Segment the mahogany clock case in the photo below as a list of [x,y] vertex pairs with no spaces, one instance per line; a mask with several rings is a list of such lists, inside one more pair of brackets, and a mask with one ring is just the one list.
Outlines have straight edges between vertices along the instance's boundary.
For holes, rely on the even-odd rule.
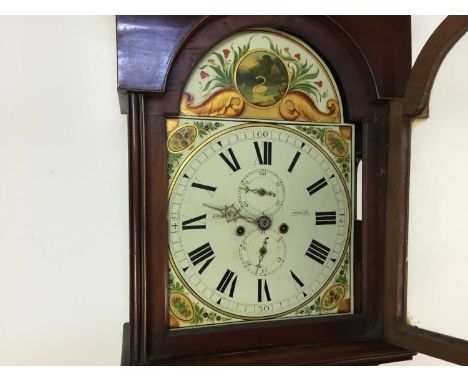
[[[403,97],[411,66],[410,16],[228,16],[220,17],[182,16],[118,16],[117,21],[118,69],[118,86],[123,112],[128,113],[129,131],[130,233],[130,265],[131,273],[130,322],[124,326],[122,364],[375,364],[411,358],[415,353],[387,343],[383,340],[385,230],[386,226],[388,118],[389,99]],[[262,27],[273,28],[296,36],[315,49],[333,71],[345,103],[345,120],[356,125],[356,163],[361,162],[363,170],[362,198],[363,220],[354,222],[354,287],[355,313],[351,315],[295,320],[269,321],[174,331],[168,331],[168,240],[167,217],[166,117],[177,116],[184,85],[195,64],[211,46],[238,31]]]

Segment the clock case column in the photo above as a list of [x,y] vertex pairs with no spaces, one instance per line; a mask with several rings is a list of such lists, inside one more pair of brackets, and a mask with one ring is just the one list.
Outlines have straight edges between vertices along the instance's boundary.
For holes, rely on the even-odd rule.
[[[388,344],[383,340],[385,222],[387,150],[388,139],[387,98],[401,98],[410,67],[410,20],[407,16],[357,17],[254,16],[198,17],[123,17],[117,17],[117,33],[119,64],[119,90],[124,111],[129,117],[130,252],[131,285],[130,308],[130,323],[124,327],[122,364],[375,364],[412,358],[413,352]],[[180,97],[185,81],[193,66],[211,45],[237,31],[260,26],[268,26],[294,34],[315,48],[334,70],[346,103],[345,120],[356,124],[356,159],[363,164],[363,222],[355,221],[354,292],[356,314],[346,316],[324,317],[301,320],[289,320],[211,327],[173,332],[168,330],[167,181],[165,119],[178,114]],[[383,41],[387,49],[377,45]]]

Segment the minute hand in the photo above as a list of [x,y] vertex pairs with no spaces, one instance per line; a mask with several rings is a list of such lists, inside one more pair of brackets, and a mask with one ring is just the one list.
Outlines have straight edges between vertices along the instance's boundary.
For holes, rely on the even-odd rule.
[[276,195],[276,194],[270,191],[265,190],[264,188],[252,189],[246,186],[246,187],[240,189],[247,191],[246,192],[252,192],[257,194],[261,196],[270,196],[275,197]]

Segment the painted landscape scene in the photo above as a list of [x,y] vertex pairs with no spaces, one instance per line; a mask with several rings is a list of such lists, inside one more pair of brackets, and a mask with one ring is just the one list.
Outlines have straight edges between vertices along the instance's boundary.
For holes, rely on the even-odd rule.
[[280,101],[286,92],[288,87],[288,73],[284,64],[278,57],[271,53],[266,51],[256,51],[245,56],[239,64],[236,74],[236,83],[239,91],[246,100],[254,105],[262,107],[267,107],[275,104]]

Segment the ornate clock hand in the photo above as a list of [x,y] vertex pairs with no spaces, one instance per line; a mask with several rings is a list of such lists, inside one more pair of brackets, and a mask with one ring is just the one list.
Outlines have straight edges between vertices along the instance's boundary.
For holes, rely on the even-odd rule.
[[233,204],[229,206],[227,205],[223,207],[220,207],[211,205],[204,203],[203,205],[210,208],[220,211],[223,215],[224,218],[226,218],[227,222],[233,221],[237,221],[237,219],[241,219],[253,224],[257,224],[257,219],[246,216],[240,214],[238,209]]
[[257,275],[259,268],[262,266],[260,265],[264,258],[267,253],[267,242],[269,238],[270,237],[266,237],[261,248],[259,250],[259,258],[257,266],[256,264],[257,271],[256,269],[256,273]]
[[247,186],[244,187],[240,189],[246,191],[246,193],[251,192],[255,193],[261,196],[269,196],[276,197],[276,194],[270,191],[268,191],[263,188],[261,188],[251,189]]

